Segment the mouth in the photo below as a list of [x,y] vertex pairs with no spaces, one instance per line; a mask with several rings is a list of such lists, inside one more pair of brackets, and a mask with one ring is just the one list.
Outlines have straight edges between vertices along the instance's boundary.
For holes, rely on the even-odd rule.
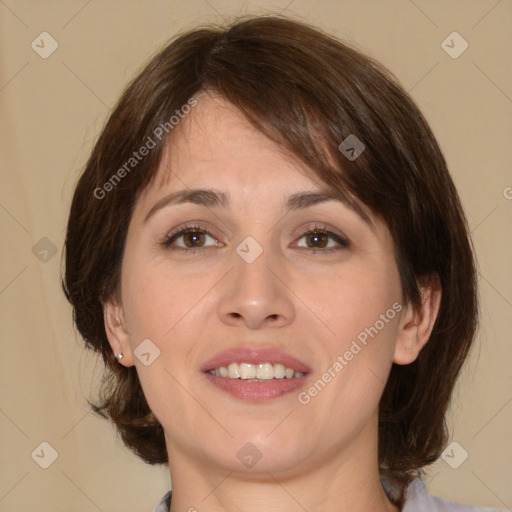
[[236,398],[247,401],[257,402],[271,400],[292,392],[302,387],[306,378],[312,370],[302,362],[286,353],[272,349],[251,349],[243,348],[229,350],[219,354],[204,364],[201,370],[208,380],[212,384],[219,390],[230,394]]
[[208,370],[208,374],[225,378],[245,380],[252,382],[262,382],[274,379],[289,379],[302,377],[307,373],[296,371],[292,367],[287,367],[280,363],[272,363],[268,362],[255,364],[233,362],[225,366],[221,366],[215,369]]

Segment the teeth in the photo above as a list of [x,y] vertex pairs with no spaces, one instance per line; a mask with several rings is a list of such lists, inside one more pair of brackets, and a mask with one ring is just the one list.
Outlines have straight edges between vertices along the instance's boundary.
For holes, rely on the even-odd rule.
[[256,376],[258,379],[269,380],[273,379],[274,377],[274,368],[272,364],[268,363],[262,363],[257,365],[257,372]]
[[[240,371],[239,364],[237,363],[232,363],[227,366],[228,373],[228,377],[231,378],[240,378]],[[216,370],[215,369],[216,375],[220,375],[220,368],[218,374]]]
[[222,366],[208,372],[211,375],[235,379],[250,380],[267,380],[288,378],[287,379],[304,377],[305,373],[296,371],[279,363],[273,364],[268,362],[256,364],[246,363],[236,363],[231,363],[227,366]]
[[281,379],[285,377],[285,366],[281,364],[278,363],[273,366],[274,368],[274,378],[278,378]]
[[244,380],[248,379],[252,379],[256,378],[257,370],[255,365],[246,363],[240,363],[239,367],[240,369],[240,378]]

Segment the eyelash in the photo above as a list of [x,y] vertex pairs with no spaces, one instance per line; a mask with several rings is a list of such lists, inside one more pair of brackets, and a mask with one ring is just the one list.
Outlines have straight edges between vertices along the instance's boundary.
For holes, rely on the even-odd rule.
[[[211,233],[199,226],[195,225],[188,225],[166,236],[164,240],[160,243],[164,248],[189,255],[195,254],[201,252],[209,247],[199,247],[185,248],[176,246],[171,248],[172,243],[182,236],[188,233],[202,233],[216,240],[216,239]],[[315,224],[315,227],[303,233],[299,240],[307,236],[315,234],[324,234],[339,244],[338,247],[330,248],[304,248],[316,254],[317,252],[326,253],[333,253],[350,247],[350,242],[343,236],[326,229],[326,226],[320,227]]]

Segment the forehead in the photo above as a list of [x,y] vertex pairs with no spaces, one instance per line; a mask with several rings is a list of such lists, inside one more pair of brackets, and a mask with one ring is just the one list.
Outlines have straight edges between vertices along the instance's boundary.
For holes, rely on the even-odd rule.
[[[306,165],[296,156],[255,128],[239,109],[217,93],[206,91],[197,95],[198,104],[171,133],[164,148],[160,164],[155,176],[139,197],[137,210],[156,200],[164,201],[163,196],[177,190],[181,192],[197,189],[213,189],[225,191],[228,198],[233,191],[233,198],[239,204],[259,198],[259,208],[266,209],[270,202],[288,203],[287,209],[321,203],[320,198],[296,197],[310,194],[327,195],[354,210],[373,230],[378,219],[369,208],[351,194],[337,192],[317,175],[315,171]],[[198,197],[206,197],[200,193]]]
[[199,181],[213,185],[233,186],[237,185],[258,187],[263,186],[268,187],[270,182],[275,186],[282,184],[302,188],[326,188],[317,175],[295,156],[288,153],[280,146],[268,138],[251,124],[240,110],[220,95],[209,92],[204,92],[197,96],[198,104],[171,134],[164,149],[160,165],[154,180],[157,188],[168,184],[172,175],[184,180]]

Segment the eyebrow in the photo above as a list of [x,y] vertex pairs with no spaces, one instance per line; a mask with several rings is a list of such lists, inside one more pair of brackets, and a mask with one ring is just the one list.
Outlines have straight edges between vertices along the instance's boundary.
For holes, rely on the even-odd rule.
[[[149,210],[144,219],[144,223],[158,211],[168,206],[189,203],[201,205],[210,208],[228,208],[230,203],[229,196],[222,192],[211,189],[185,189],[168,194],[161,199]],[[347,206],[356,213],[368,224],[372,226],[371,218],[359,204],[334,193],[324,192],[314,192],[306,191],[293,194],[287,198],[286,208],[290,211],[308,208],[317,204],[329,201],[337,201]]]

